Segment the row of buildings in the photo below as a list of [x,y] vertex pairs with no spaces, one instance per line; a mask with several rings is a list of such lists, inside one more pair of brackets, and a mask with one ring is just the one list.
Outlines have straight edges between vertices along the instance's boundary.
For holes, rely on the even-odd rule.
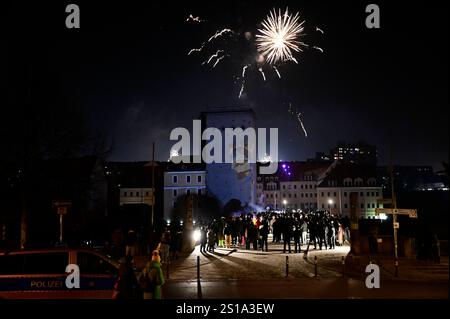
[[[258,175],[260,164],[175,163],[171,161],[157,162],[105,162],[93,156],[69,160],[37,162],[25,173],[18,167],[2,165],[0,169],[0,192],[5,195],[0,222],[3,240],[19,236],[16,225],[26,220],[27,232],[45,242],[51,240],[59,228],[59,219],[51,202],[69,200],[72,204],[65,218],[67,236],[84,238],[98,235],[100,231],[111,232],[103,226],[106,219],[110,227],[139,228],[144,230],[154,223],[162,224],[173,219],[182,219],[188,204],[193,206],[194,219],[208,219],[240,208],[250,211],[275,210],[327,210],[335,214],[350,215],[350,196],[357,199],[357,211],[362,218],[375,218],[375,209],[383,206],[383,198],[390,198],[390,168],[377,165],[376,147],[360,142],[352,144],[341,142],[328,153],[317,153],[315,158],[303,161],[279,162],[277,171],[270,175]],[[396,191],[448,190],[447,174],[435,174],[430,166],[394,166],[393,170]],[[256,125],[253,111],[243,108],[231,109],[213,109],[201,114],[202,130],[206,127],[245,129]],[[223,143],[222,154],[231,149]],[[191,204],[185,200],[189,197]]]
[[[390,197],[390,172],[388,167],[377,167],[377,148],[362,141],[355,143],[340,142],[328,152],[316,153],[316,157],[305,161],[279,162],[277,172],[271,175],[260,175],[258,166],[263,164],[207,164],[203,163],[189,164],[158,163],[158,173],[161,180],[156,189],[156,201],[162,203],[163,218],[167,221],[171,219],[180,197],[193,194],[195,198],[207,195],[216,198],[222,208],[231,200],[237,201],[248,210],[328,210],[335,214],[350,215],[350,193],[357,194],[357,209],[361,217],[375,218],[375,208],[383,208],[383,197]],[[202,130],[208,127],[218,128],[223,132],[225,127],[246,129],[255,126],[255,115],[251,109],[241,108],[218,108],[201,113]],[[395,186],[397,190],[445,189],[445,183],[434,174],[432,168],[427,166],[414,167],[394,166]],[[147,178],[145,184],[136,184],[134,190],[122,184],[119,201],[121,206],[139,202],[150,201],[149,197],[143,197],[142,189],[146,189],[145,194],[153,194],[148,189],[151,178]],[[231,150],[223,143],[222,154]],[[146,163],[135,163],[148,168]],[[110,162],[109,166],[119,165]]]

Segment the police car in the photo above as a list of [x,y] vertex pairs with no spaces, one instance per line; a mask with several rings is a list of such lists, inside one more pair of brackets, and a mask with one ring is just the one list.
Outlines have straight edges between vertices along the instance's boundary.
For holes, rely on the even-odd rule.
[[[0,299],[5,298],[25,299],[34,298],[55,299],[59,298],[70,299],[75,298],[80,299],[107,299],[112,297],[115,282],[118,275],[119,263],[92,249],[53,248],[55,249],[14,251],[8,252],[0,252]],[[67,276],[66,267],[70,264],[76,264],[80,271],[80,288],[71,288],[66,285]]]

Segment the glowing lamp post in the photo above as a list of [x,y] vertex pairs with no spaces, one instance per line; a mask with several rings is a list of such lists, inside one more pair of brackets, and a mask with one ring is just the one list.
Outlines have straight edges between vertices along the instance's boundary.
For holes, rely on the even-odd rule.
[[331,213],[332,203],[333,205],[333,200],[331,199],[329,199],[328,202],[330,210]]

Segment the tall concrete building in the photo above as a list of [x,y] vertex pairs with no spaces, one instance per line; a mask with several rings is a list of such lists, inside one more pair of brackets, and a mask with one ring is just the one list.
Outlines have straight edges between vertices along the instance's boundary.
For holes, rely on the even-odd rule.
[[[248,163],[247,160],[245,164],[229,163],[216,163],[206,164],[207,191],[218,199],[223,206],[232,199],[236,199],[240,201],[243,206],[251,206],[255,204],[256,190],[256,163]],[[203,130],[209,127],[219,129],[222,133],[222,153],[224,158],[226,152],[233,151],[234,145],[225,145],[225,128],[240,128],[244,130],[248,128],[255,128],[255,115],[252,109],[240,107],[234,107],[230,108],[215,108],[201,113]]]

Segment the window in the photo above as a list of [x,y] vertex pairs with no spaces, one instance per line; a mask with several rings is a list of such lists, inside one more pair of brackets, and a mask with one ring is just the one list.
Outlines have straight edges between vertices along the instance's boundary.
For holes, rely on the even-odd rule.
[[370,204],[368,202],[367,207],[368,208],[370,208]]
[[23,269],[23,274],[64,274],[66,267],[68,264],[68,253],[61,253],[45,253],[43,254],[39,253],[29,254],[25,255]]
[[297,189],[297,185],[294,185],[294,189]]
[[294,197],[297,198],[297,194],[295,192]]
[[310,193],[310,198],[313,198],[313,193]]
[[176,175],[172,176],[172,180],[175,185],[178,181],[178,177],[179,176]]
[[283,198],[286,198],[286,196],[287,195],[283,194]]
[[191,176],[189,175],[186,176],[186,181],[187,183],[191,183]]
[[337,208],[337,204],[334,204],[334,208]]
[[368,192],[366,194],[368,198],[370,196],[370,192]]
[[299,187],[302,189],[304,188],[303,184]]
[[136,192],[136,196],[139,197],[140,196],[140,192]]
[[324,192],[322,192],[321,195],[321,197],[324,197]]
[[379,192],[376,192],[376,196],[379,197]]
[[177,197],[178,195],[178,193],[176,189],[174,189],[173,192],[173,197]]
[[347,197],[347,192],[344,192],[344,197]]
[[126,197],[127,197],[127,192],[125,192],[127,191],[123,192],[123,196]]
[[309,188],[312,189],[312,185],[310,183]]
[[364,196],[363,192],[360,192],[360,196],[363,197]]
[[130,197],[133,197],[134,196],[132,191],[131,193],[130,191]]
[[362,210],[364,208],[364,204],[362,202],[360,206],[361,208]]
[[330,196],[330,192],[328,192],[327,194],[328,198]]
[[197,177],[197,182],[200,183],[202,182],[202,177],[203,176],[199,175]]
[[322,208],[324,208],[324,204],[322,204]]
[[303,192],[302,194],[301,192],[301,198],[305,197],[304,196]]
[[374,197],[375,196],[373,191],[372,193],[371,191],[371,196]]
[[197,189],[197,193],[198,195],[202,195],[202,189]]
[[82,252],[78,252],[77,255],[77,263],[80,268],[80,273],[85,274],[97,274],[106,275],[104,274],[114,275],[118,272],[116,268],[108,262],[102,258],[94,254]]
[[337,196],[335,191],[333,194],[334,198],[335,197]]
[[347,178],[345,179],[344,180],[344,186],[351,187],[352,185],[352,180],[351,178]]
[[149,197],[147,196],[149,196],[149,192],[147,191],[146,190],[145,196]]
[[22,274],[23,272],[24,261],[25,255],[3,255],[1,256],[0,257],[0,274],[4,275],[17,274]]
[[346,209],[348,208],[348,204],[345,203],[344,206],[345,210]]
[[289,192],[288,197],[291,198],[291,194]]
[[191,190],[189,189],[187,189],[186,194],[189,195],[191,194]]
[[360,178],[356,178],[354,184],[356,186],[362,186],[363,184],[363,180]]
[[305,193],[305,197],[308,198],[308,193]]
[[375,204],[373,202],[372,204],[372,208],[375,208]]
[[285,189],[285,185],[283,185],[283,189]]

